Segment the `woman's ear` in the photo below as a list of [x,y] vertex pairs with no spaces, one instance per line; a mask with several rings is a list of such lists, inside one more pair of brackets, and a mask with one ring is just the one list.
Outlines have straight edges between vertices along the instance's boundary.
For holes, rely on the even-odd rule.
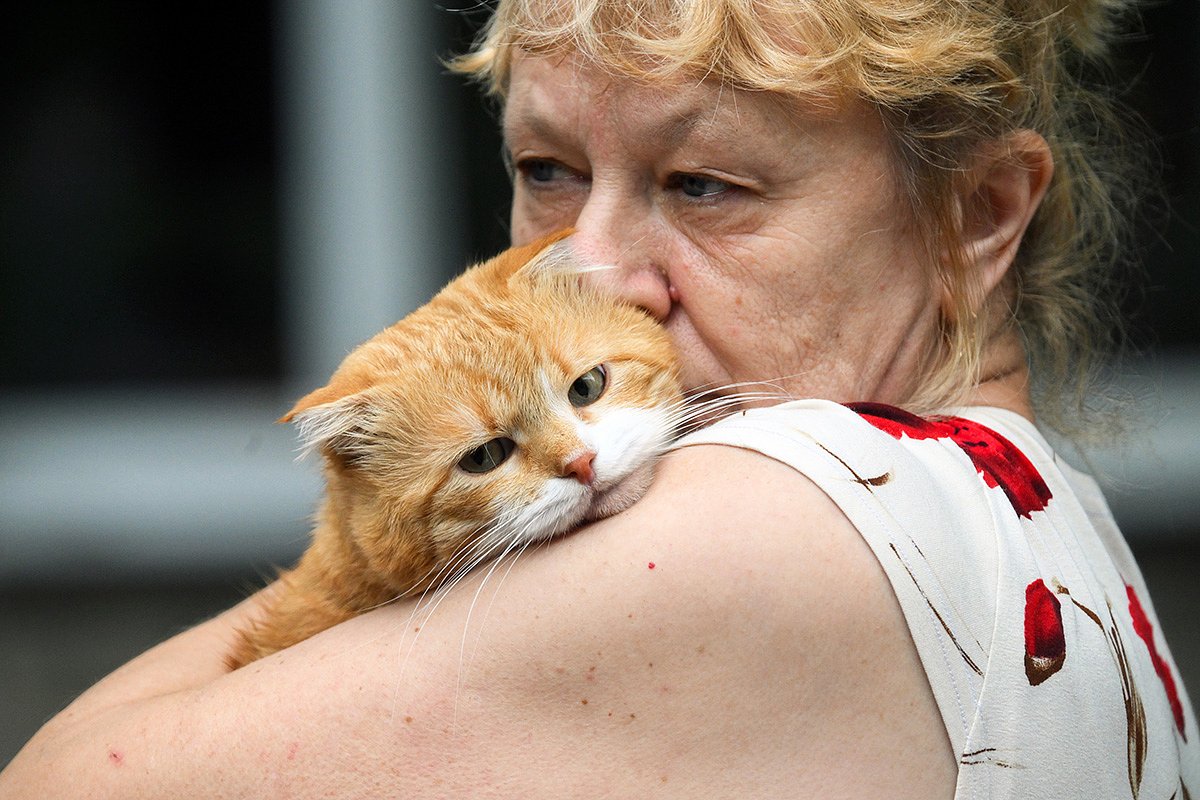
[[982,304],[1009,271],[1027,228],[1049,185],[1054,169],[1050,148],[1042,136],[1031,130],[1023,129],[981,149],[969,171],[959,200],[962,225],[960,241],[967,268],[974,271],[979,292],[975,302]]

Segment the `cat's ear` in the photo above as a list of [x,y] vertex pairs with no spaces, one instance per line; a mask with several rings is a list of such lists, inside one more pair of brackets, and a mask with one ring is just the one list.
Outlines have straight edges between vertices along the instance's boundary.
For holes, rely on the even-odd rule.
[[574,230],[568,229],[540,240],[529,246],[534,252],[527,254],[523,261],[508,276],[508,283],[516,281],[537,282],[544,280],[559,281],[564,280],[575,283],[583,274],[614,269],[613,265],[593,262],[577,253],[569,236]]
[[278,419],[276,423],[289,423],[295,421],[297,417],[311,410],[334,402],[347,396],[346,392],[340,390],[334,383],[313,391],[303,397],[284,415]]
[[554,253],[569,253],[570,249],[568,244],[562,241],[575,231],[571,228],[567,228],[538,239],[529,244],[507,250],[500,254],[490,263],[496,276],[505,281],[516,274],[527,272],[531,269],[536,269],[538,264],[543,262]]
[[372,407],[368,393],[362,389],[355,391],[348,389],[344,381],[335,381],[329,385],[316,390],[305,396],[286,414],[277,421],[282,423],[294,422],[297,426],[304,454],[317,450],[339,458],[350,465],[366,453],[372,416]]

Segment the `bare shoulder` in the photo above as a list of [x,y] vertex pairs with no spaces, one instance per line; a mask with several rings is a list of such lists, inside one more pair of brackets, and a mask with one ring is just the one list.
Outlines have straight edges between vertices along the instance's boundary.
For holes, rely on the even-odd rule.
[[632,782],[614,794],[630,797],[637,787],[666,780],[674,797],[795,796],[850,797],[952,796],[957,765],[897,603],[880,565],[847,518],[815,484],[789,467],[756,453],[724,446],[696,446],[679,451],[664,462],[650,493],[634,508],[558,545],[564,553],[545,552],[546,565],[558,565],[535,591],[534,608],[555,608],[555,621],[542,612],[532,623],[554,631],[530,635],[543,643],[531,654],[512,654],[536,672],[536,679],[513,686],[513,709],[535,706],[557,721],[564,759],[576,749],[581,730],[605,745],[581,774],[601,774],[605,764],[620,763]]
[[646,795],[698,798],[738,796],[951,796],[956,768],[936,708],[883,572],[846,518],[813,484],[790,468],[754,453],[718,446],[696,446],[669,455],[646,498],[624,513],[477,574],[440,596],[389,605],[214,681],[111,708],[32,743],[25,775],[43,774],[53,787],[88,786],[94,797],[173,797],[194,795],[261,797],[629,797]]
[[[848,519],[814,484],[788,467],[755,453],[722,446],[696,446],[666,458],[649,494],[632,509],[458,587],[428,619],[410,651],[414,661],[442,642],[450,655],[440,682],[413,691],[397,673],[393,725],[434,734],[411,739],[426,764],[448,759],[500,773],[522,797],[641,796],[649,787],[667,797],[786,796],[951,796],[956,773],[954,759],[918,659],[883,571]],[[481,787],[467,783],[455,788],[478,795]],[[450,730],[459,738],[447,741],[436,734]]]

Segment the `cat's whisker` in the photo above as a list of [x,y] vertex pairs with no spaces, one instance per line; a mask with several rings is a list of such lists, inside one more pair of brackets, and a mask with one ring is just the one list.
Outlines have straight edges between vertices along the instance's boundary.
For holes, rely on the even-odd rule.
[[459,554],[457,554],[442,564],[435,563],[422,575],[414,580],[404,589],[400,593],[400,597],[410,596],[419,586],[426,585],[417,598],[418,603],[430,592],[445,582],[445,576],[452,569]]
[[[390,598],[366,609],[372,610],[412,596],[418,587],[425,586],[416,597],[414,605],[418,606],[425,598],[443,587],[447,587],[455,582],[456,576],[455,569],[470,556],[471,551],[484,546],[480,532],[485,526],[481,526],[469,534],[470,544],[442,562],[433,564],[425,573],[411,581],[409,585]],[[469,571],[470,567],[463,572]]]
[[445,563],[437,573],[430,586],[426,591],[437,591],[439,588],[457,583],[459,579],[473,568],[482,556],[491,548],[492,544],[489,538],[491,532],[488,528],[482,527],[471,533],[469,543],[455,552]]
[[605,272],[614,270],[618,268],[616,264],[579,264],[570,269],[570,274],[575,275],[580,275],[601,272]]
[[720,417],[722,413],[746,407],[746,403],[765,401],[779,402],[791,399],[789,395],[777,392],[757,391],[715,395],[707,399],[688,398],[667,409],[669,422],[677,429],[686,428],[695,422],[711,422]]
[[445,597],[454,586],[483,560],[479,555],[494,545],[489,544],[488,539],[491,529],[482,525],[470,534],[468,546],[461,549],[443,563],[432,568],[421,578],[416,581],[408,591],[428,580],[428,585],[416,598],[406,626],[417,629],[409,650],[414,646],[421,630],[431,617]]
[[[546,543],[547,540],[533,540],[526,537],[522,537],[519,549],[513,554],[508,567],[500,579],[500,583],[496,588],[497,593],[510,573],[518,558],[527,550],[531,547],[539,547]],[[491,603],[487,612],[490,613]],[[497,595],[493,594],[493,601]]]
[[791,393],[784,387],[775,381],[744,381],[733,383],[702,388],[695,388],[685,393],[682,402],[687,403],[701,403],[713,398],[766,395],[776,397],[792,397]]
[[[491,597],[480,624],[481,632],[491,612],[492,607],[500,590],[517,561],[531,546],[540,546],[545,540],[535,540],[522,533],[514,538],[509,547],[497,558],[495,563],[488,571],[481,581],[479,589],[472,601],[472,612],[483,587],[499,567],[502,561],[508,559],[508,565],[500,577],[498,583],[494,586]],[[469,663],[473,663],[478,649],[479,641],[477,636],[475,647],[472,651]],[[464,626],[464,646],[466,637],[466,630]]]
[[436,598],[431,607],[431,611],[449,591],[471,572],[490,557],[497,543],[492,539],[493,531],[485,529],[482,533],[473,533],[470,544],[458,551],[449,559],[438,570],[430,584],[421,594],[418,603],[428,598]]
[[372,605],[369,605],[363,608],[360,613],[365,613],[379,609],[403,599],[405,593],[399,593],[395,595]]
[[685,393],[685,399],[691,403],[706,397],[727,396],[733,396],[744,393],[764,392],[781,396],[790,396],[790,392],[778,381],[744,381],[693,389]]
[[[447,592],[484,563],[492,561],[492,565],[481,581],[471,605],[472,610],[482,588],[502,560],[512,553],[514,548],[518,548],[518,555],[527,545],[530,538],[526,529],[511,533],[512,524],[507,524],[501,519],[479,536],[472,546],[465,549],[462,556],[457,559],[452,573],[439,588],[437,600],[431,605],[430,614],[435,609]],[[470,619],[470,611],[468,617],[468,624]]]
[[686,395],[691,397],[723,392],[748,386],[766,386],[790,397],[794,397],[785,387],[786,383],[806,376],[809,372],[797,372],[766,379],[741,381],[724,384],[710,383],[702,384],[687,390]]
[[[745,398],[740,398],[710,403],[703,406],[676,409],[670,416],[669,421],[677,428],[700,427],[704,424],[714,422],[721,417],[739,410],[745,410],[749,407]],[[762,397],[755,400],[776,400],[771,397]]]
[[[615,253],[611,263],[592,263],[566,239],[548,240],[541,247],[505,253],[456,279],[438,298],[354,349],[327,384],[302,397],[284,419],[297,423],[302,455],[316,451],[325,465],[327,496],[312,533],[323,554],[342,554],[332,565],[325,558],[302,561],[296,569],[297,585],[312,584],[331,608],[321,612],[333,620],[408,598],[412,607],[388,619],[405,626],[400,649],[405,661],[449,593],[492,560],[471,588],[470,611],[460,651],[460,667],[466,668],[470,630],[478,627],[483,586],[497,591],[528,547],[574,527],[584,515],[601,515],[623,503],[633,503],[651,464],[683,426],[699,425],[716,415],[764,398],[766,384],[712,387],[680,401],[679,362],[666,331],[646,315],[587,286],[586,276],[618,270],[629,252]],[[243,631],[244,644],[229,662],[242,664],[295,643],[311,633],[314,612],[276,603],[277,625]],[[544,465],[564,460],[562,430],[576,436],[570,447],[596,455],[594,488],[615,487],[635,472],[638,479],[612,495],[587,491]],[[462,519],[461,544],[448,552],[439,544],[445,524]],[[583,380],[607,380],[611,389],[594,410],[571,416],[571,409],[597,401],[604,391]],[[531,455],[550,447],[547,458],[517,458],[493,473],[518,445]],[[602,345],[581,347],[571,332],[579,328]],[[615,352],[602,347],[608,331],[619,333]],[[499,447],[489,460],[475,460],[485,444]],[[408,553],[413,560],[397,564],[397,555]]]
[[774,400],[779,401],[791,399],[789,395],[773,392],[762,391],[760,392],[741,392],[733,394],[716,395],[706,399],[691,399],[677,403],[674,408],[685,411],[702,411],[707,409],[732,405],[743,405],[749,402],[754,402],[762,400]]
[[[524,550],[528,543],[527,537],[522,535],[512,537],[504,536],[508,540],[502,552],[492,561],[487,570],[481,578],[469,605],[463,625],[463,632],[460,646],[459,669],[455,698],[455,719],[457,716],[457,707],[459,694],[465,673],[467,641],[472,618],[481,593],[501,563],[515,548],[517,552],[514,559]],[[475,648],[472,652],[472,663],[478,647],[479,639],[477,635]],[[496,596],[493,591],[493,601]]]
[[[483,590],[504,561],[509,561],[499,583],[493,587],[492,602],[517,559],[537,538],[529,534],[539,529],[535,521],[526,521],[519,528],[513,525],[520,520],[518,514],[503,511],[492,525],[474,534],[471,544],[457,553],[447,578],[432,590],[432,602],[426,605],[426,620],[430,617],[452,589],[481,565],[490,561],[490,566],[480,579],[467,610],[460,647],[459,672],[455,703],[456,718],[458,697],[468,664],[473,661],[478,647],[478,638],[469,661],[466,655],[467,641],[473,616]],[[490,601],[484,619],[490,612]]]
[[461,551],[462,557],[454,574],[447,581],[456,582],[490,558],[497,557],[496,550],[507,551],[511,539],[507,532],[512,526],[511,513],[509,509],[502,509],[495,519],[488,526],[483,526],[472,534],[473,542]]
[[426,573],[426,577],[434,573],[431,584],[417,597],[404,629],[412,629],[414,634],[404,655],[404,664],[410,657],[425,626],[453,589],[465,578],[483,564],[491,560],[492,564],[482,578],[470,603],[464,625],[460,656],[459,683],[456,692],[456,716],[458,695],[464,670],[466,641],[473,612],[483,588],[503,560],[516,548],[518,556],[528,545],[523,536],[510,537],[501,526],[494,524],[476,529],[469,538],[469,544],[458,551],[441,566]]
[[510,540],[508,544],[481,580],[479,589],[472,601],[472,611],[485,582],[489,580],[504,560],[508,559],[508,565],[501,577],[492,594],[492,600],[484,614],[484,622],[490,613],[491,606],[512,569],[522,554],[532,546],[541,546],[548,540],[538,537],[531,536],[530,532],[537,529],[536,525],[531,521],[525,523],[523,527],[505,536]]
[[422,631],[445,599],[461,580],[484,560],[481,556],[482,549],[493,530],[485,529],[481,534],[473,535],[471,544],[457,553],[438,569],[434,581],[416,598],[412,611],[406,624],[406,629],[413,629],[414,635],[404,655],[405,664],[415,648]]
[[544,275],[555,276],[573,277],[591,273],[617,269],[617,265],[613,263],[587,263],[574,251],[569,238],[556,243],[542,253],[531,265],[536,272]]

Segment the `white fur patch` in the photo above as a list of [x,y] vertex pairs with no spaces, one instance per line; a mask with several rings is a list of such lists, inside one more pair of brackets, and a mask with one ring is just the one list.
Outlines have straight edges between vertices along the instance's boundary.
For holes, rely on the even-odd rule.
[[574,251],[570,237],[555,243],[541,252],[524,267],[523,271],[531,275],[545,274],[578,275],[614,269],[616,265],[589,263]]
[[[500,534],[496,538],[509,543],[520,544],[542,540],[566,531],[586,520],[615,513],[636,501],[648,486],[651,467],[670,442],[672,429],[666,409],[614,408],[599,414],[595,422],[588,424],[571,417],[580,439],[597,454],[592,464],[595,474],[593,485],[586,486],[572,477],[554,477],[548,479],[531,502],[519,507],[506,509],[498,517],[493,530]],[[606,493],[613,491],[612,503],[605,503]]]
[[662,408],[623,407],[604,411],[594,423],[586,426],[597,457],[592,465],[595,472],[595,489],[602,492],[623,480],[639,468],[657,458],[663,451],[671,439],[672,429],[668,413]]
[[364,407],[358,397],[352,396],[334,402],[313,407],[298,414],[294,418],[301,444],[301,451],[299,457],[303,458],[313,451],[347,438],[365,423]]

